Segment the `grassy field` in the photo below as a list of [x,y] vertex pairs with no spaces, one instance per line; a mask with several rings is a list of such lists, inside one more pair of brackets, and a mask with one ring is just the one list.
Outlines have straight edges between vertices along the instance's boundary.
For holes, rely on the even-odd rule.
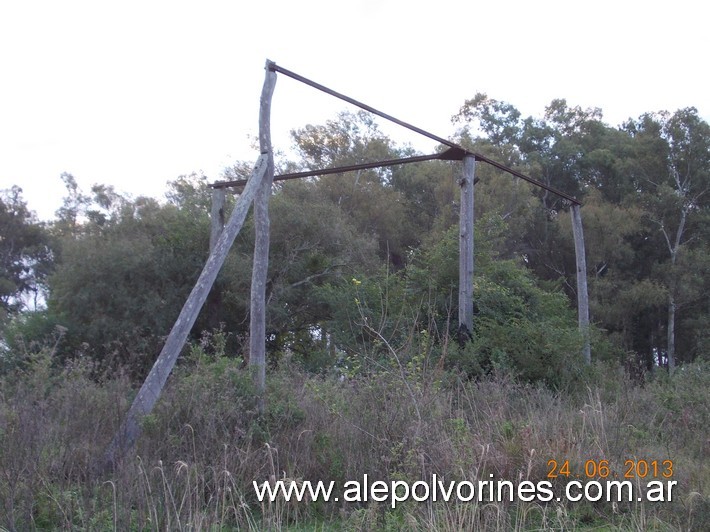
[[[266,415],[255,414],[248,374],[237,359],[208,355],[195,347],[175,371],[156,410],[143,420],[143,434],[136,449],[108,474],[95,468],[137,389],[119,372],[101,374],[89,363],[73,362],[58,368],[45,352],[2,376],[0,384],[0,527],[9,530],[553,530],[710,530],[710,364],[685,365],[671,379],[663,373],[647,378],[643,385],[629,381],[620,372],[599,367],[565,391],[555,392],[543,387],[521,384],[505,375],[472,382],[435,369],[395,366],[349,379],[309,374],[286,361],[268,373],[269,391]],[[627,461],[673,461],[672,480],[677,481],[671,502],[599,502],[541,501],[402,502],[393,509],[389,504],[315,501],[259,503],[252,487],[253,480],[335,481],[339,487],[349,480],[416,481],[430,479],[433,474],[449,482],[501,479],[517,482],[549,480],[550,460],[567,461],[573,476],[552,479],[556,494],[587,465],[607,464],[612,473],[627,471]],[[632,480],[638,486],[653,478],[651,474]]]

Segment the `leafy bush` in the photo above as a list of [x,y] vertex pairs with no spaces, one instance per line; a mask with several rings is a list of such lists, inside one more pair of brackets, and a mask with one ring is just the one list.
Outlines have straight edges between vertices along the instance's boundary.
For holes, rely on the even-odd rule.
[[[528,382],[542,381],[553,387],[564,386],[578,378],[581,370],[581,338],[578,332],[576,320],[567,298],[558,287],[542,285],[518,260],[496,258],[488,245],[504,227],[494,218],[489,223],[485,220],[478,226],[474,283],[474,332],[472,344],[453,351],[447,362],[472,376],[495,372],[511,373]],[[440,330],[448,325],[449,333],[454,337],[454,327],[449,316],[457,314],[452,302],[455,288],[458,284],[458,270],[456,262],[457,231],[453,227],[443,237],[421,256],[410,277],[410,290],[418,295],[432,290],[436,294],[434,306],[427,309],[433,321],[438,321]]]

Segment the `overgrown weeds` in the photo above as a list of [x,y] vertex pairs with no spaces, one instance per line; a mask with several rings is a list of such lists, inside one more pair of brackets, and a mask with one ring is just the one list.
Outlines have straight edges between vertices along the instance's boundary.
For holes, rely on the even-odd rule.
[[[493,376],[473,381],[433,368],[423,372],[400,363],[368,375],[344,379],[308,374],[285,361],[270,374],[267,412],[257,417],[250,382],[241,361],[195,348],[173,375],[156,410],[143,420],[143,433],[136,451],[108,476],[99,476],[93,469],[119,424],[135,389],[121,373],[97,379],[91,366],[77,361],[55,368],[48,352],[37,355],[25,366],[1,377],[0,395],[0,526],[10,530],[53,529],[94,530],[331,529],[354,530],[562,530],[607,527],[622,530],[703,530],[710,526],[710,473],[707,463],[710,444],[707,438],[710,366],[688,365],[671,378],[659,377],[640,388],[617,373],[596,368],[596,384],[591,380],[573,394],[518,382],[510,376]],[[394,510],[388,503],[342,503],[343,485],[349,480],[428,481],[435,475],[446,482],[502,480],[538,482],[549,478],[555,460],[558,474],[564,462],[577,475],[604,459],[612,472],[624,473],[628,462],[673,460],[673,480],[678,482],[671,502],[632,502],[628,503],[540,501],[401,502]],[[341,502],[257,501],[252,481],[334,481]],[[559,474],[552,482],[557,491],[570,479]]]

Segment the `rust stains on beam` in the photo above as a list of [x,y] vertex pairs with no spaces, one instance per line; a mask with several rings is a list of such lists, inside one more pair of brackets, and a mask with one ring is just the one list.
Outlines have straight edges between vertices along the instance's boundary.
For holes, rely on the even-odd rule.
[[503,171],[529,182],[538,187],[549,191],[569,201],[574,205],[581,205],[581,202],[569,195],[536,179],[533,178],[519,172],[493,160],[479,154],[474,154],[473,154],[478,162],[479,161],[485,162]]
[[[485,162],[501,170],[526,181],[538,187],[553,193],[569,201],[573,205],[582,205],[577,199],[539,180],[526,175],[482,155],[466,150],[455,143],[394,117],[357,100],[338,92],[287,69],[270,62],[268,67],[270,71],[280,73],[330,95],[340,99],[392,122],[431,139],[449,148],[440,154],[429,156],[422,156],[343,167],[287,174],[274,177],[274,181],[279,181],[368,169],[431,160],[456,160],[463,161],[465,156],[474,156],[476,161]],[[237,187],[246,185],[246,180],[219,181],[211,185],[212,188]]]
[[349,103],[408,129],[452,148],[459,148],[456,144],[452,142],[394,117],[376,109],[368,105],[322,85],[291,71],[279,66],[274,63],[271,68],[275,71],[283,74],[296,80]]
[[[425,155],[389,160],[338,167],[285,174],[274,176],[274,181],[281,181],[333,174],[337,174],[354,171],[399,165],[404,164],[434,160],[459,160],[443,157],[451,150],[448,150],[440,154]],[[246,180],[242,179],[240,180],[224,181],[216,182],[210,186],[214,188],[236,187],[246,185]]]
[[497,168],[529,182],[534,185],[549,191],[569,201],[574,205],[582,205],[579,201],[565,193],[538,180],[516,171],[506,166],[496,162],[480,154],[469,152],[453,142],[391,116],[368,105],[322,85],[291,71],[272,63],[270,67],[273,71],[280,73],[349,103],[417,133],[436,141],[450,148],[447,152],[456,157],[448,160],[461,160],[468,155],[472,155],[478,160],[492,165]]

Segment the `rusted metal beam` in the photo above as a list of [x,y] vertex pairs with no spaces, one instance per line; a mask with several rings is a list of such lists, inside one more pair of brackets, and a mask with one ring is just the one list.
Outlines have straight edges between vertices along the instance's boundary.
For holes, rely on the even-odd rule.
[[[581,205],[580,201],[565,193],[536,179],[517,171],[480,154],[466,150],[455,143],[408,123],[352,98],[271,62],[269,66],[270,70],[284,75],[358,107],[449,147],[449,149],[435,157],[419,159],[418,157],[396,160],[400,162],[387,161],[376,163],[364,163],[368,166],[355,165],[346,169],[334,169],[320,170],[275,176],[273,181],[293,179],[353,171],[360,169],[373,168],[437,159],[442,160],[462,160],[467,156],[473,156],[478,161],[484,162],[563,198],[569,201],[574,205]],[[245,180],[215,182],[211,187],[216,188],[235,186],[244,186]]]
[[528,176],[482,155],[473,153],[477,161],[485,162],[503,171],[529,182],[534,185],[549,191],[569,201],[574,205],[581,205],[581,202],[569,195],[536,179]]
[[[426,155],[367,163],[331,168],[284,174],[276,176],[275,175],[273,181],[281,181],[333,174],[337,174],[354,171],[399,165],[404,164],[434,160],[458,160],[445,157],[449,150],[439,154]],[[246,179],[216,182],[210,185],[213,188],[237,187],[246,185]]]
[[459,148],[456,144],[443,138],[403,121],[376,109],[368,105],[322,85],[291,71],[279,66],[274,63],[271,68],[277,72],[285,75],[328,94],[388,120],[408,129],[452,148]]

